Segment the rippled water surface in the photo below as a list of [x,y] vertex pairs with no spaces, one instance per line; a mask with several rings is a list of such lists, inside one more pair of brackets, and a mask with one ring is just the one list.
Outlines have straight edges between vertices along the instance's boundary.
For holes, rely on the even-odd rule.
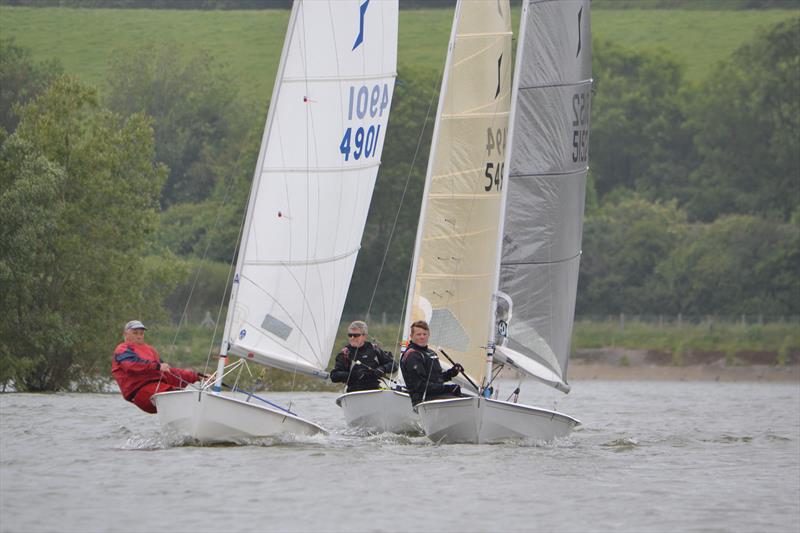
[[161,432],[157,418],[140,412],[117,395],[64,394],[58,395],[0,394],[0,532],[269,531],[753,531],[800,532],[800,384],[577,381],[568,397],[531,384],[520,399],[551,409],[558,400],[558,409],[584,421],[567,440],[550,444],[434,445],[422,437],[366,436],[347,430],[333,393],[281,393],[268,395],[332,431],[325,437],[267,440],[244,446],[199,447],[182,445]]

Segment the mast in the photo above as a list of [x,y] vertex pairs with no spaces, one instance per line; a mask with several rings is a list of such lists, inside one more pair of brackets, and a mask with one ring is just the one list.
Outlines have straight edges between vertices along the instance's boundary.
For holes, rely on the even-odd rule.
[[494,358],[563,392],[570,391],[566,379],[576,296],[588,158],[589,121],[591,102],[591,28],[589,0],[525,0],[521,20],[513,98],[511,132],[512,144],[507,154],[508,174],[503,202],[502,250],[495,296],[493,328],[489,335],[494,339]]
[[300,6],[303,0],[295,0],[293,3],[283,47],[275,80],[260,148],[248,202],[244,224],[241,231],[239,248],[237,256],[237,263],[233,280],[221,345],[213,391],[217,393],[221,391],[224,368],[227,363],[227,356],[230,345],[228,340],[232,323],[233,312],[238,293],[240,276],[244,261],[247,244],[247,237],[253,218],[253,212],[258,189],[260,185],[265,155],[271,131],[271,125],[273,120],[284,73],[286,61]]
[[495,2],[461,2],[457,4],[439,102],[421,212],[423,217],[418,227],[405,328],[415,319],[426,318],[431,326],[430,346],[446,350],[477,381],[483,381],[487,324],[490,319],[490,304],[495,288],[492,284],[495,268],[496,238],[499,216],[501,183],[504,167],[512,68],[510,10],[508,0]]
[[523,0],[515,62],[512,78],[512,87],[507,134],[506,139],[505,167],[508,173],[501,191],[500,206],[500,222],[498,227],[495,270],[492,285],[495,289],[494,296],[491,302],[491,318],[489,326],[486,361],[486,372],[483,387],[488,387],[492,378],[495,343],[496,343],[497,321],[496,311],[499,286],[506,212],[508,185],[510,181],[511,161],[511,155],[513,151],[514,127],[517,104],[521,66],[524,54],[525,32],[528,14],[528,0]]
[[404,337],[410,340],[410,326],[413,321],[412,316],[413,302],[415,294],[416,276],[425,224],[426,214],[428,204],[427,199],[430,191],[431,179],[434,167],[436,150],[439,143],[439,133],[444,105],[444,98],[448,83],[459,18],[462,4],[462,0],[458,0],[455,9],[442,80],[440,88],[431,146],[426,175],[415,242],[414,252],[412,257],[411,274],[409,278],[409,283],[405,313],[404,326]]

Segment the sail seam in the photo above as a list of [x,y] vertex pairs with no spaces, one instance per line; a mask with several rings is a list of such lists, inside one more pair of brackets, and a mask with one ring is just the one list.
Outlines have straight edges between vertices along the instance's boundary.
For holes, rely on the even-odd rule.
[[330,82],[353,81],[358,81],[384,79],[396,77],[397,73],[393,72],[391,73],[379,74],[368,76],[326,76],[321,76],[304,78],[294,77],[286,77],[281,81],[284,83],[296,83],[319,82]]
[[437,274],[422,273],[417,275],[417,279],[445,279],[449,280],[454,279],[482,279],[490,276],[492,274],[489,272],[485,273],[473,274],[457,274],[453,273]]
[[482,37],[493,36],[513,36],[513,32],[498,32],[476,33],[460,33],[457,35],[457,39],[470,38]]
[[509,174],[509,179],[514,178],[532,178],[552,176],[554,177],[574,175],[579,175],[588,171],[589,167],[588,165],[578,170],[559,172],[530,173],[521,174],[513,173]]
[[554,88],[572,87],[590,84],[593,83],[593,78],[589,78],[589,79],[560,83],[542,85],[524,86],[517,87],[520,91],[537,89]]
[[349,257],[358,253],[360,246],[352,250],[332,257],[313,260],[297,261],[245,261],[243,265],[254,266],[301,266],[330,263]]
[[501,261],[501,265],[506,266],[514,266],[537,265],[543,265],[560,264],[569,262],[581,256],[583,251],[579,251],[578,253],[570,257],[564,259],[552,261]]
[[377,160],[377,162],[361,166],[335,167],[315,167],[309,168],[305,167],[271,167],[262,169],[262,174],[269,173],[292,173],[307,172],[310,170],[320,173],[325,173],[342,172],[356,170],[366,170],[378,167],[381,162]]
[[442,120],[449,119],[459,119],[482,118],[487,118],[504,117],[508,115],[508,112],[500,112],[496,113],[489,113],[449,114],[442,114]]

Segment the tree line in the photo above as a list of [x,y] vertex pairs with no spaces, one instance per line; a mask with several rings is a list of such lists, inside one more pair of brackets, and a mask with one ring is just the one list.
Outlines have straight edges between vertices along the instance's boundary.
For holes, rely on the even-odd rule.
[[[108,89],[103,94],[66,73],[57,62],[40,62],[11,39],[0,40],[0,306],[0,383],[13,379],[21,390],[52,390],[105,375],[109,350],[118,340],[122,323],[133,315],[153,320],[197,321],[223,302],[267,109],[249,109],[236,92],[236,83],[207,51],[150,45],[117,56],[109,70]],[[800,315],[800,69],[800,16],[768,28],[712,70],[702,83],[690,84],[683,77],[683,66],[666,51],[635,51],[601,41],[594,42],[594,93],[591,118],[590,165],[577,314]],[[361,289],[350,294],[345,314],[398,317],[403,307],[416,227],[415,214],[419,209],[441,72],[412,65],[399,65],[383,159],[354,276]]]
[[[172,9],[195,10],[243,10],[288,9],[292,6],[293,0],[0,0],[0,5],[35,7],[59,7],[100,9]],[[593,0],[592,9],[709,9],[720,10],[769,9],[773,8],[790,9],[796,7],[795,0]],[[452,9],[457,0],[399,0],[399,9]],[[520,2],[512,0],[512,7]]]

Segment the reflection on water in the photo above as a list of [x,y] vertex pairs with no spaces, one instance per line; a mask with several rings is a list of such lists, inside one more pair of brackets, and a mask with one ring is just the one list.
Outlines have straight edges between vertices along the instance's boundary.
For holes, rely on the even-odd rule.
[[181,531],[501,531],[797,531],[800,527],[800,387],[796,384],[586,381],[574,383],[569,397],[530,383],[520,401],[558,409],[584,421],[569,437],[552,443],[512,442],[490,445],[438,445],[421,436],[365,433],[345,426],[333,393],[270,394],[330,431],[329,435],[253,439],[238,445],[201,446],[161,431],[156,417],[145,415],[115,395],[0,395],[0,532],[73,531],[77,532],[174,530]]

